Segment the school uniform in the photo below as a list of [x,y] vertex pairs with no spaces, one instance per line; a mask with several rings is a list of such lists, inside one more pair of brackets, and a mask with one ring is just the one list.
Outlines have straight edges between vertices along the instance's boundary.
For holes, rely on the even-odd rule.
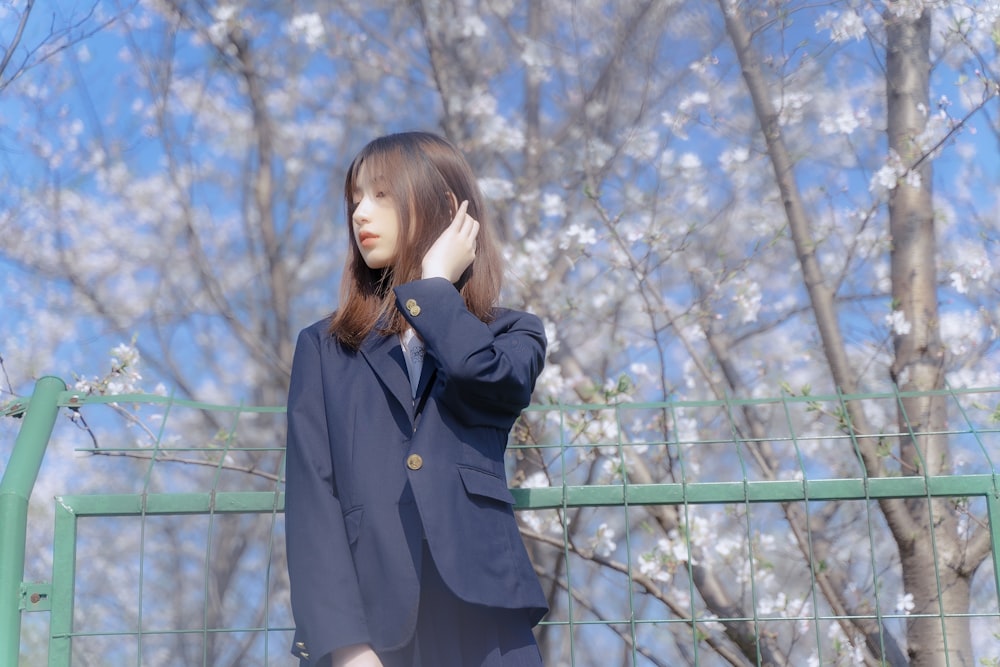
[[[292,651],[304,666],[320,664],[338,647],[370,643],[387,667],[452,667],[541,665],[530,629],[547,611],[546,601],[519,534],[506,481],[503,456],[511,426],[527,403],[544,362],[546,341],[540,320],[531,314],[501,308],[487,325],[470,313],[456,288],[444,278],[432,278],[396,287],[396,304],[423,344],[422,364],[406,358],[399,337],[370,334],[355,352],[327,334],[328,319],[302,330],[297,343],[288,400],[288,433],[286,467],[286,536],[293,612],[296,630]],[[407,364],[420,371],[412,383]]]

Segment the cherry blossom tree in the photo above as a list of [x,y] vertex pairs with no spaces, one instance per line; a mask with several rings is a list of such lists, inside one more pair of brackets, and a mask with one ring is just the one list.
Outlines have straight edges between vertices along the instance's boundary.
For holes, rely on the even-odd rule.
[[[63,375],[82,392],[165,391],[213,402],[279,405],[284,399],[295,332],[334,309],[345,237],[340,187],[351,155],[376,134],[417,127],[443,132],[469,154],[502,233],[508,260],[507,302],[542,315],[550,338],[548,362],[536,392],[536,402],[609,406],[528,412],[517,427],[512,486],[735,480],[944,474],[982,470],[946,433],[950,408],[942,397],[847,401],[840,413],[821,403],[791,419],[809,459],[808,472],[777,442],[789,418],[763,406],[743,405],[723,419],[706,408],[642,408],[643,402],[988,387],[1000,384],[995,352],[1000,311],[991,261],[998,242],[998,3],[937,0],[742,1],[660,0],[541,2],[506,0],[151,2],[103,4],[62,21],[73,28],[41,51],[3,33],[18,72],[0,68],[5,182],[0,247],[6,316],[0,324],[6,395],[23,394],[42,372]],[[522,529],[554,608],[538,635],[548,664],[574,664],[810,664],[967,665],[998,657],[972,619],[953,615],[980,608],[990,543],[980,507],[955,500],[886,500],[770,507],[664,506],[524,511]],[[270,525],[234,520],[216,528],[209,617],[223,617],[246,583],[229,572],[258,563]],[[136,470],[128,460],[91,457],[83,488],[102,488]],[[208,664],[251,664],[249,644],[213,636]],[[174,423],[198,442],[228,426],[206,412]],[[244,462],[244,468],[278,474],[281,459],[273,451]],[[846,428],[858,438],[858,458],[823,439]],[[190,528],[178,520],[163,552],[183,553]],[[250,442],[281,441],[278,422],[254,428]],[[192,664],[181,641],[158,664]],[[888,599],[900,618],[878,622],[870,611]],[[274,479],[235,472],[249,489],[268,489]],[[178,591],[170,609],[180,615],[198,594]],[[628,627],[628,617],[693,620]],[[745,461],[726,443],[735,432],[746,445]],[[123,436],[109,427],[99,431],[99,446]],[[542,446],[555,439],[572,445],[558,455]],[[571,610],[592,625],[563,626]],[[741,619],[786,619],[763,627]]]

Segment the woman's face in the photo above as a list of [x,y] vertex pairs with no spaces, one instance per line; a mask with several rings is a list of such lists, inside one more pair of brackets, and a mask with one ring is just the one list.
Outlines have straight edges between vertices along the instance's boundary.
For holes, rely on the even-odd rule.
[[355,190],[352,195],[355,207],[352,218],[352,226],[354,239],[365,263],[370,269],[381,269],[392,265],[399,253],[400,225],[396,204],[379,178],[372,178],[363,165],[359,171]]

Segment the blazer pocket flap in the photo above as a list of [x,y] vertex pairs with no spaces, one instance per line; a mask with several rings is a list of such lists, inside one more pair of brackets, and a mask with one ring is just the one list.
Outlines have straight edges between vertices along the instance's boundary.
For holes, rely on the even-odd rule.
[[466,490],[468,494],[483,496],[513,505],[515,500],[504,479],[484,470],[475,468],[459,467],[459,472]]
[[349,510],[344,516],[344,520],[347,538],[349,543],[353,545],[357,540],[359,535],[364,512],[363,507],[357,507]]

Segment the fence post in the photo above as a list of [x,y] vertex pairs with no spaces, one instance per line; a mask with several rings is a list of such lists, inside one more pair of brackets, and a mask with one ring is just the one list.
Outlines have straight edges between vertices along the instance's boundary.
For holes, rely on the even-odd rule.
[[0,485],[0,667],[17,667],[19,659],[21,615],[21,590],[24,568],[27,526],[28,505],[58,413],[59,394],[67,389],[65,383],[59,378],[48,376],[39,379],[36,383]]

